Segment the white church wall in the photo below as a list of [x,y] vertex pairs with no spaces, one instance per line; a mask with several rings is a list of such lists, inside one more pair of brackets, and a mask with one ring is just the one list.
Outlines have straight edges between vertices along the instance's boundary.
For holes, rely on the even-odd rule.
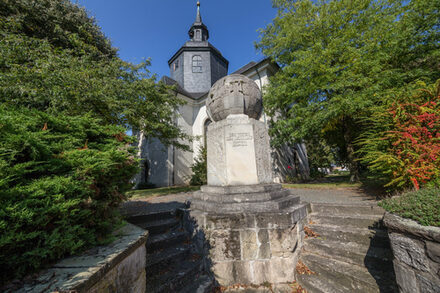
[[195,105],[195,114],[193,128],[193,135],[194,139],[193,144],[193,159],[194,159],[199,155],[199,151],[202,146],[203,146],[204,142],[204,125],[207,119],[209,119],[208,114],[207,116],[206,110],[205,99],[203,99],[203,102],[198,104],[199,105]]
[[[192,174],[190,168],[194,161],[193,158],[193,151],[186,151],[179,149],[175,148],[174,151],[173,162],[174,160],[174,176],[173,185],[184,185],[189,183]],[[187,102],[187,104],[180,106],[177,112],[176,121],[177,126],[182,129],[182,131],[189,135],[193,136],[193,124],[194,110],[190,100],[186,97],[179,94],[179,97]],[[187,141],[183,143],[189,144],[192,149],[192,145]]]

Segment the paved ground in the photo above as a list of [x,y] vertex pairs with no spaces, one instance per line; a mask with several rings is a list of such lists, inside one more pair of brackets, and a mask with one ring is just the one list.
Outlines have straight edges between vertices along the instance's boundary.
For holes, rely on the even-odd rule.
[[[301,197],[301,201],[306,202],[319,203],[363,204],[361,203],[370,204],[376,200],[376,197],[372,193],[359,188],[346,188],[312,189],[307,189],[293,188],[295,189],[290,189],[292,194],[295,194]],[[122,210],[122,214],[129,214],[133,215],[153,211],[155,212],[163,210],[174,209],[180,207],[187,201],[191,199],[192,192],[188,192],[186,193],[180,193],[143,199],[141,198],[137,198],[124,203]],[[151,203],[146,205],[145,203]]]
[[[295,189],[290,189],[292,194],[296,194],[301,197],[301,201],[312,202],[344,203],[351,202],[356,203],[363,202],[370,203],[376,199],[372,192],[367,192],[360,188],[340,188],[318,189],[309,189],[293,188]],[[180,193],[144,199],[139,198],[132,200],[133,202],[140,201],[138,202],[163,203],[177,202],[182,203],[191,199],[192,192],[188,192],[186,193]]]
[[362,203],[369,204],[372,202],[376,201],[376,197],[371,194],[371,192],[367,192],[359,188],[345,188],[323,189],[296,189],[292,189],[291,193],[297,195],[301,197],[301,201],[305,202],[318,203],[342,203],[340,204],[349,203]]

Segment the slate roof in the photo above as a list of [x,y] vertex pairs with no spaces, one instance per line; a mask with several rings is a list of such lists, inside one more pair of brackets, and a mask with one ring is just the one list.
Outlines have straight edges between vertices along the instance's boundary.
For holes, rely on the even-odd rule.
[[202,97],[208,93],[209,92],[197,93],[190,93],[188,92],[179,85],[177,81],[176,81],[170,77],[166,76],[161,77],[161,81],[165,83],[167,85],[174,86],[176,87],[176,91],[181,94],[196,100],[200,99]]
[[268,57],[267,57],[258,62],[252,61],[230,74],[242,74],[247,71],[255,67],[257,67],[261,64],[265,62],[269,62],[276,66],[278,69],[279,67],[279,66],[276,62],[270,61],[272,60]]

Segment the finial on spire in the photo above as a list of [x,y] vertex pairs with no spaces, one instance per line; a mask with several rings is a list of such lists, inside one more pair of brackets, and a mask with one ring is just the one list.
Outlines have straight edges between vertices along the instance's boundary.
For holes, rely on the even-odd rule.
[[202,23],[200,22],[202,22],[200,11],[200,1],[197,1],[197,13],[196,22]]

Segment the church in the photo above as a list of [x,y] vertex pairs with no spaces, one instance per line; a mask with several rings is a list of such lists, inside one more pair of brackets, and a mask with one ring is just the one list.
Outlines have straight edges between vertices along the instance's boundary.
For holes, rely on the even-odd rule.
[[[175,123],[185,132],[195,139],[190,143],[192,151],[185,151],[172,146],[166,147],[156,138],[145,138],[142,133],[138,134],[138,155],[141,159],[141,170],[135,179],[137,185],[147,185],[159,187],[165,186],[184,185],[188,184],[192,175],[191,167],[199,153],[199,148],[205,144],[206,130],[211,121],[206,111],[205,103],[210,89],[215,82],[228,74],[228,60],[209,41],[209,30],[202,20],[199,1],[197,4],[197,12],[195,21],[188,30],[189,40],[169,59],[170,77],[165,76],[161,79],[165,84],[175,86],[177,96],[186,103],[178,108],[175,118]],[[273,149],[272,153],[274,177],[276,182],[285,182],[287,176],[295,177],[295,164],[299,165],[302,174],[308,174],[308,163],[306,150],[304,144],[296,144],[291,147],[285,146],[279,149]],[[253,79],[261,90],[269,83],[269,77],[275,74],[280,69],[277,64],[266,58],[258,62],[250,62],[231,74],[241,74]],[[270,119],[263,113],[259,119],[267,124]]]

